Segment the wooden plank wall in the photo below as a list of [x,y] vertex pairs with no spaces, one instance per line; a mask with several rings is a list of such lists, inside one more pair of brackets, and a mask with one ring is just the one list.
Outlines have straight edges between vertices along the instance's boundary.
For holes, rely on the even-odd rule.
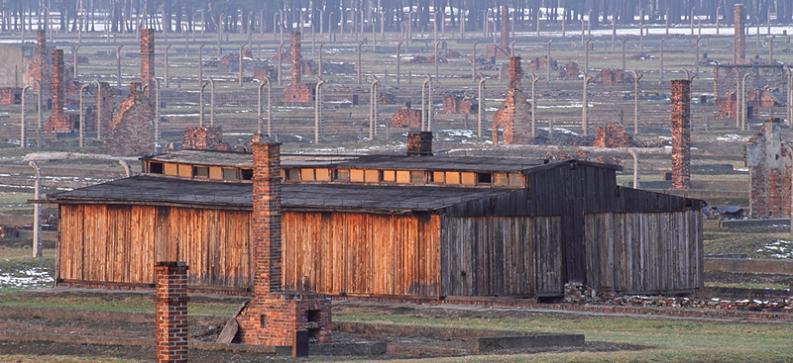
[[560,222],[558,217],[533,218],[529,217],[491,217],[470,218],[444,217],[442,223],[441,263],[442,267],[441,289],[443,296],[533,296],[539,291],[561,293],[561,287]]
[[188,263],[188,283],[194,285],[245,288],[251,286],[250,269],[250,213],[245,211],[139,206],[105,205],[60,205],[59,278],[67,280],[124,283],[153,283],[153,268],[156,261],[169,260],[180,260]]
[[703,286],[702,215],[697,209],[688,211],[661,213],[600,213],[588,214],[585,219],[587,262],[587,280],[589,284],[599,290],[627,293],[646,294],[684,292],[699,288]]
[[299,288],[331,295],[395,295],[433,297],[439,296],[440,264],[439,255],[440,217],[436,215],[386,215],[350,213],[304,212],[284,212],[282,230],[284,254],[283,269],[285,287],[293,289]]

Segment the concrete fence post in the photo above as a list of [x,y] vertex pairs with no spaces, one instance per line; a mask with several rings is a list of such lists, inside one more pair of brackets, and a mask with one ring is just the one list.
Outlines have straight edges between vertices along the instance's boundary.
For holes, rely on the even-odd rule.
[[35,258],[42,257],[41,229],[41,206],[40,202],[41,176],[39,165],[34,161],[30,161],[28,165],[34,169],[34,198],[33,225],[32,248],[33,251],[32,256]]

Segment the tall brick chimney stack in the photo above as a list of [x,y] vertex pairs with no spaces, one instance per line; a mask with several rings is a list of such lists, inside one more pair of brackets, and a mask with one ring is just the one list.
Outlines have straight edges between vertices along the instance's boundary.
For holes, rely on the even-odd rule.
[[407,156],[432,156],[432,132],[424,131],[420,132],[409,132],[407,142]]
[[33,61],[38,63],[38,68],[34,78],[41,82],[42,88],[46,88],[44,85],[45,78],[48,73],[48,60],[46,34],[45,30],[37,30],[36,33],[36,42],[35,55],[36,61]]
[[51,52],[52,62],[50,86],[51,84],[50,96],[52,104],[52,112],[45,125],[45,130],[52,132],[72,132],[72,126],[68,118],[63,111],[64,105],[64,89],[65,85],[64,76],[64,61],[62,49],[53,49]]
[[733,9],[734,23],[734,64],[746,64],[745,36],[744,23],[745,18],[744,13],[744,4],[735,4]]
[[507,5],[501,5],[501,29],[500,33],[501,41],[500,39],[501,44],[500,45],[506,53],[506,51],[510,50],[510,34],[509,36],[510,29],[509,10]]
[[281,290],[281,225],[280,202],[281,198],[280,171],[280,143],[268,143],[254,142],[252,146],[253,150],[253,222],[254,248],[254,296],[268,295]]
[[516,56],[512,56],[509,60],[507,72],[508,76],[508,89],[515,89],[520,88],[520,84],[523,76],[523,73],[521,65],[521,58]]
[[689,189],[690,185],[690,84],[691,80],[672,80],[672,87],[672,189]]
[[301,53],[300,49],[301,37],[301,32],[292,32],[291,37],[291,44],[290,48],[291,60],[291,78],[292,86],[301,82]]
[[140,36],[140,69],[141,85],[146,86],[153,87],[155,75],[155,34],[153,29],[141,29]]
[[157,262],[155,268],[156,296],[155,311],[156,320],[155,327],[155,341],[156,363],[186,363],[188,359],[188,324],[187,265],[182,262],[170,261]]

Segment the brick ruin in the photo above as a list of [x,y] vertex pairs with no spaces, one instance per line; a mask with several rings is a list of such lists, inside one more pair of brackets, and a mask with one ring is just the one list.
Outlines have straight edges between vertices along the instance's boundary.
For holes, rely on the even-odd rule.
[[671,95],[672,106],[672,189],[690,189],[690,151],[691,147],[690,134],[690,80],[672,80],[672,97]]
[[221,127],[191,127],[184,130],[182,141],[182,148],[192,150],[205,150],[226,151],[230,149],[229,145],[222,141],[223,132]]
[[624,128],[619,122],[608,122],[607,127],[601,127],[596,130],[596,136],[593,142],[592,147],[613,148],[637,146],[632,136],[626,132]]
[[790,147],[785,145],[782,140],[780,120],[776,119],[766,122],[757,134],[748,141],[746,147],[746,165],[749,169],[750,177],[750,217],[755,218],[786,218],[790,215],[791,205],[791,172],[793,172],[793,156],[790,152]]
[[[494,114],[492,124],[492,140],[495,145],[500,141],[506,144],[525,144],[533,141],[531,137],[531,106],[521,88],[521,81],[523,74],[520,62],[520,57],[511,57],[508,66],[509,83],[505,99],[500,109]],[[503,133],[499,138],[499,132]]]
[[[140,64],[141,82],[132,82],[129,86],[129,95],[119,103],[113,115],[110,127],[110,137],[107,144],[108,151],[115,155],[142,155],[153,150],[154,131],[153,122],[155,116],[154,93],[154,79],[155,75],[154,52],[155,37],[153,29],[142,29],[140,33]],[[150,85],[144,89],[144,85]]]
[[[774,107],[779,107],[783,105],[775,93],[776,89],[766,87],[758,89],[751,89],[746,91],[746,112],[747,120],[755,119],[760,109],[768,109],[771,115]],[[738,103],[735,91],[729,91],[717,100],[718,114],[719,118],[735,118],[737,115]]]
[[734,64],[746,64],[745,37],[745,33],[744,24],[745,20],[744,11],[744,4],[735,4],[733,8],[734,41]]
[[411,103],[407,102],[405,106],[398,110],[392,115],[391,120],[390,126],[393,128],[407,128],[416,130],[421,129],[421,110],[411,109]]
[[39,91],[39,86],[36,81],[40,82],[41,88],[45,91],[44,98],[48,97],[45,92],[49,89],[49,80],[46,76],[50,74],[50,53],[47,44],[45,31],[39,29],[36,33],[36,46],[33,55],[28,64],[26,75],[25,83],[31,85],[35,91]]
[[597,76],[597,82],[598,82],[604,85],[614,85],[628,83],[632,83],[634,80],[631,74],[620,69],[601,69]]
[[[526,67],[528,72],[536,72],[545,71],[548,63],[548,59],[546,55],[541,57],[535,57],[529,61]],[[551,58],[550,63],[551,69],[555,70],[559,67],[556,59]]]
[[432,132],[426,131],[419,132],[409,132],[407,139],[407,156],[432,156],[432,142],[433,138],[432,136]]
[[441,113],[446,114],[461,114],[465,115],[476,114],[478,111],[478,103],[474,98],[469,95],[461,94],[451,94],[443,96],[443,104]]
[[64,62],[62,49],[52,49],[50,91],[50,97],[52,104],[52,111],[44,126],[45,131],[56,133],[68,133],[73,131],[73,124],[68,116],[64,111],[65,95]]
[[96,130],[96,122],[100,121],[104,128],[111,124],[115,107],[114,100],[113,89],[108,82],[99,82],[99,87],[101,88],[101,92],[94,88],[89,88],[90,92],[94,93],[96,105],[101,105],[101,114],[97,114],[96,108],[90,109],[90,117],[86,117],[86,130]]
[[496,45],[488,45],[485,55],[486,54],[487,58],[494,59],[502,59],[511,57],[510,38],[510,23],[508,6],[502,4],[500,12],[501,19],[500,21],[501,25],[500,34],[500,44]]
[[9,105],[20,104],[21,100],[22,88],[18,87],[2,87],[0,90],[0,105]]
[[291,83],[284,91],[283,99],[286,104],[306,104],[314,101],[314,87],[301,83],[302,70],[301,63],[302,65],[300,45],[301,43],[300,32],[292,32],[291,39],[291,46],[290,50],[291,56]]
[[281,285],[282,264],[281,249],[281,220],[280,143],[259,142],[258,137],[253,143],[253,183],[252,204],[253,244],[254,283],[252,300],[247,303],[236,319],[239,329],[238,333],[239,341],[246,344],[274,346],[293,346],[298,337],[298,332],[306,331],[314,342],[327,343],[331,341],[331,319],[330,300],[310,293],[283,291]]
[[155,297],[155,346],[156,362],[161,363],[167,362],[172,363],[186,363],[188,359],[188,316],[187,273],[188,267],[182,262],[158,262],[155,267],[155,280],[156,284]]
[[559,78],[563,80],[575,80],[580,78],[581,73],[579,69],[579,65],[575,62],[569,62],[559,68]]

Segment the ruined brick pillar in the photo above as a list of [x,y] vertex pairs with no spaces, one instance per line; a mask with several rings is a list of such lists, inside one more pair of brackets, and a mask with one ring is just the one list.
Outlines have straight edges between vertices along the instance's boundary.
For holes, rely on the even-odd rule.
[[506,52],[510,48],[510,44],[509,33],[510,29],[509,10],[507,5],[501,5],[501,29],[500,33],[501,41],[500,47]]
[[733,8],[734,24],[734,63],[739,64],[745,64],[746,62],[745,40],[744,19],[745,19],[744,12],[744,4],[735,4]]
[[290,53],[291,57],[291,81],[293,85],[297,84],[301,82],[301,73],[302,69],[301,64],[301,52],[300,47],[301,39],[301,32],[292,32],[291,37]]
[[155,69],[155,34],[153,29],[147,29],[142,29],[140,33],[140,69],[141,85],[144,86],[154,87]]
[[311,340],[322,343],[331,342],[331,321],[330,300],[302,291],[298,292],[282,290],[281,217],[280,143],[261,142],[257,139],[253,141],[253,189],[252,196],[253,252],[254,276],[253,297],[236,318],[239,329],[238,335],[242,343],[273,346],[294,346],[300,332],[307,332]]
[[508,83],[508,87],[512,89],[516,89],[520,88],[520,83],[522,79],[523,75],[521,64],[521,57],[514,56],[509,58],[509,62],[507,66]]
[[64,79],[64,73],[65,69],[62,49],[53,49],[51,62],[52,64],[50,86],[51,84],[50,97],[52,104],[52,111],[44,127],[46,131],[60,133],[72,131],[72,126],[68,118],[64,112],[64,98],[65,94],[64,89],[65,84]]
[[156,362],[161,363],[188,362],[188,340],[187,305],[188,301],[187,290],[187,265],[182,262],[158,262],[155,267],[156,297],[155,315],[156,323],[155,341],[156,347]]
[[422,131],[420,132],[409,132],[407,140],[407,156],[432,156],[432,132]]
[[672,189],[689,189],[690,185],[690,84],[691,80],[672,80],[672,87]]
[[[44,30],[38,30],[36,33],[36,46],[33,58],[29,68],[29,75],[32,80],[38,80],[41,84],[41,88],[45,90],[48,88],[46,84],[46,78],[49,73],[49,61],[47,47],[46,34]],[[38,85],[33,82],[34,89],[38,89]]]
[[254,142],[253,147],[253,189],[252,196],[253,200],[254,270],[254,296],[263,296],[281,290],[281,224],[280,201],[281,195],[280,172],[280,143],[268,143]]

